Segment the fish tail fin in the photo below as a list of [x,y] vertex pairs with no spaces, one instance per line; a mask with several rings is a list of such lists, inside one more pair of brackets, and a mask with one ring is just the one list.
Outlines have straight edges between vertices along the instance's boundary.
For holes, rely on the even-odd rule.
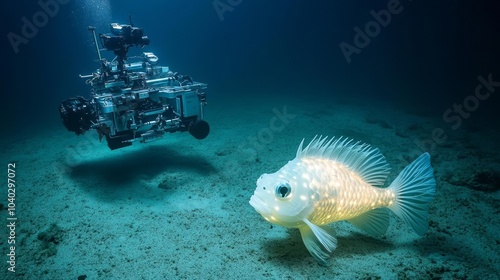
[[420,235],[424,235],[428,227],[428,211],[429,205],[435,194],[435,188],[436,182],[433,173],[433,169],[430,163],[430,154],[424,153],[404,169],[391,184],[388,188],[393,190],[395,195],[395,201],[388,208],[392,210],[395,214],[409,224]]

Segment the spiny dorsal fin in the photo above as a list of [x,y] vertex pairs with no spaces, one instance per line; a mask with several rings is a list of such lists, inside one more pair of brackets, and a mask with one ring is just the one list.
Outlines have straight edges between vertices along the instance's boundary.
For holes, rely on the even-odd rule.
[[372,148],[370,145],[344,137],[337,138],[333,137],[327,141],[328,137],[317,136],[303,149],[303,139],[299,147],[296,156],[298,158],[315,157],[333,160],[344,165],[364,179],[369,184],[375,186],[379,186],[383,185],[390,171],[390,168],[384,157],[377,148]]

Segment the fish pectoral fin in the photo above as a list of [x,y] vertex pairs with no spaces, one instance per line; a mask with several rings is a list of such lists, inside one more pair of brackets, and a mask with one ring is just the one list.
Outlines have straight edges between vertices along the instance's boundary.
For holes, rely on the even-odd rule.
[[351,224],[373,236],[379,236],[384,235],[388,227],[389,223],[389,214],[387,210],[383,208],[378,208],[365,213],[357,217],[348,220]]
[[327,261],[329,254],[335,250],[337,246],[337,239],[334,237],[335,233],[333,229],[327,226],[318,226],[312,223],[306,219],[303,219],[307,226],[299,227],[300,232],[304,243],[310,254],[314,257],[316,261],[322,265],[327,265]]

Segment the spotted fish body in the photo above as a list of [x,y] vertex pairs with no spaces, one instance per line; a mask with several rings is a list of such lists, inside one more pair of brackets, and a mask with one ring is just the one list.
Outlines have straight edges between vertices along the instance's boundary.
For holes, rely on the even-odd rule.
[[332,228],[326,225],[338,221],[345,220],[373,235],[380,236],[386,232],[389,222],[388,208],[412,226],[418,234],[425,234],[427,227],[428,205],[432,201],[435,190],[435,182],[429,154],[425,153],[404,169],[388,188],[376,187],[383,185],[390,169],[382,154],[368,145],[345,138],[327,138],[315,137],[307,147],[303,149],[303,140],[299,147],[296,157],[275,173],[262,175],[257,181],[257,187],[249,203],[269,222],[286,227],[299,229],[306,247],[314,258],[321,264],[325,264],[330,253],[336,248],[337,242]]
[[365,183],[361,177],[344,166],[337,163],[335,161],[322,159],[307,158],[298,161],[298,166],[303,166],[304,174],[313,174],[312,176],[302,175],[302,185],[310,188],[313,194],[311,197],[314,211],[312,211],[308,217],[309,221],[317,225],[322,225],[331,223],[336,221],[352,219],[364,213],[377,208],[390,206],[394,201],[395,197],[393,190],[387,189],[377,188]]

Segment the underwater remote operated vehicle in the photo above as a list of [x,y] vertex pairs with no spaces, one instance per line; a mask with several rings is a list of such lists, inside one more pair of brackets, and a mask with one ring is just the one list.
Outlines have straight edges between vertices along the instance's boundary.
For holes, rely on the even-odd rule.
[[[203,111],[206,104],[206,84],[194,81],[190,76],[172,72],[167,66],[158,66],[158,57],[151,52],[143,52],[142,56],[127,58],[127,52],[131,46],[143,47],[149,44],[150,40],[144,33],[143,29],[136,27],[131,24],[123,24],[111,23],[111,33],[105,34],[98,34],[103,50],[113,51],[116,56],[111,62],[101,57],[101,50],[98,45],[95,27],[87,27],[92,32],[100,64],[100,68],[90,75],[80,75],[91,88],[91,95],[89,101],[81,96],[70,98],[62,102],[59,108],[62,121],[67,130],[80,135],[91,129],[95,129],[98,133],[100,141],[104,136],[111,150],[129,146],[135,141],[145,143],[159,139],[167,132],[187,131],[197,139],[203,139],[209,134],[209,124],[203,120]],[[132,58],[139,61],[129,62]]]

